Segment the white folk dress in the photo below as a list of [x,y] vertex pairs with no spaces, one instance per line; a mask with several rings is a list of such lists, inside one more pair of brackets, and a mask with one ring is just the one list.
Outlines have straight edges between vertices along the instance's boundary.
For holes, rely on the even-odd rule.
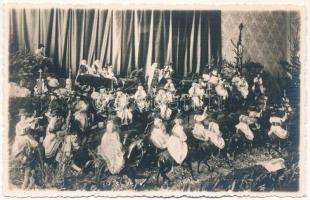
[[146,99],[147,95],[144,89],[138,89],[135,94],[134,97],[135,100],[137,104],[138,108],[140,111],[140,112],[144,111],[142,110],[147,107],[147,103]]
[[196,122],[195,124],[192,132],[194,137],[199,140],[203,141],[207,141],[209,139],[206,136],[206,130],[204,126],[201,122]]
[[287,130],[283,129],[281,126],[281,125],[285,120],[283,118],[272,116],[269,121],[270,121],[271,125],[270,129],[268,133],[269,136],[274,135],[279,138],[282,139],[287,139],[288,135],[288,134]]
[[223,149],[225,146],[225,142],[221,135],[221,133],[219,129],[219,125],[218,124],[214,122],[210,122],[208,129],[206,132],[207,136],[211,142],[212,143],[217,147],[220,149]]
[[37,147],[38,146],[38,142],[30,135],[27,132],[27,130],[35,128],[34,127],[33,118],[27,118],[27,119],[19,121],[16,126],[16,134],[14,142],[12,148],[12,152],[13,156],[17,156],[25,150],[29,149],[33,149]]
[[101,155],[106,162],[109,170],[112,174],[116,174],[120,172],[123,169],[125,161],[124,158],[124,154],[123,147],[120,141],[120,137],[118,132],[114,131],[115,132],[107,132],[102,136],[101,143],[97,150],[98,150],[98,154]]
[[237,132],[239,129],[244,135],[246,138],[247,139],[251,141],[254,139],[254,134],[250,128],[249,126],[248,117],[244,115],[241,115],[239,118],[239,122],[235,127]]
[[163,150],[167,148],[167,144],[170,136],[167,134],[166,129],[163,123],[161,122],[154,122],[154,127],[151,133],[150,138],[151,141],[154,145],[156,147]]
[[190,98],[191,96],[192,102],[193,107],[199,107],[203,106],[203,102],[202,98],[204,94],[204,90],[201,88],[200,87],[198,84],[194,84],[189,90],[189,93],[188,91]]
[[215,92],[216,90],[217,95],[221,96],[224,100],[228,98],[228,92],[225,88],[224,86],[224,82],[221,80],[220,80],[218,85],[215,87]]
[[188,152],[188,147],[186,143],[187,137],[184,131],[183,125],[177,124],[173,127],[172,132],[172,134],[169,139],[168,142],[168,151],[171,156],[178,164],[182,164],[186,157]]

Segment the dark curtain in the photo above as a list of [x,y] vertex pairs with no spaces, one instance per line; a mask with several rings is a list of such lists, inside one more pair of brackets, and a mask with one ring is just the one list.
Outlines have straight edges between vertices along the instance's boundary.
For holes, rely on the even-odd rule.
[[113,10],[91,9],[11,9],[10,14],[10,51],[14,52],[18,50],[29,50],[34,52],[40,42],[46,45],[46,55],[53,58],[55,64],[66,70],[70,67],[74,76],[77,70],[77,67],[81,59],[85,59],[91,64],[94,60],[99,59],[102,65],[110,63],[114,66],[115,73],[122,75],[127,75],[134,69],[148,66],[155,62],[162,66],[169,62],[173,62],[173,66],[177,73],[183,75],[187,75],[191,73],[201,72],[204,66],[210,63],[212,56],[217,62],[221,57],[221,18],[220,11],[188,11],[166,10]]

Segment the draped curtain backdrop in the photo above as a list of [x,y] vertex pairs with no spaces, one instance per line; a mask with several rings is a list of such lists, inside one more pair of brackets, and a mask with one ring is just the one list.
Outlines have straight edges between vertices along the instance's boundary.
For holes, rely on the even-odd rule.
[[202,11],[150,10],[113,10],[91,9],[11,9],[10,14],[10,52],[14,52],[20,50],[29,50],[34,52],[40,42],[45,45],[46,56],[51,57],[56,65],[67,71],[71,67],[73,75],[76,74],[80,60],[85,59],[91,64],[94,60],[99,59],[102,65],[109,63],[113,65],[115,73],[123,76],[127,75],[133,70],[139,68],[148,66],[155,62],[162,66],[169,62],[173,62],[173,67],[179,75],[187,75],[191,73],[201,72],[204,66],[210,63],[212,56],[216,61],[220,60],[221,54],[221,16],[220,11]]

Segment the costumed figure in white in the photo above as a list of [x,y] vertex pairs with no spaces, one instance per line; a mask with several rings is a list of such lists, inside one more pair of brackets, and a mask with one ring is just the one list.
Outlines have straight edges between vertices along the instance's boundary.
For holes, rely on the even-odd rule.
[[100,71],[99,72],[102,77],[109,79],[113,81],[113,83],[118,84],[118,81],[113,71],[113,66],[109,64],[108,66],[100,68]]
[[194,115],[195,124],[194,125],[193,130],[192,132],[194,137],[199,140],[203,141],[207,141],[208,139],[206,132],[205,125],[204,127],[203,121],[207,119],[208,115],[207,112],[207,108],[206,106],[202,114],[200,115]]
[[61,116],[59,114],[56,110],[50,110],[45,114],[48,120],[48,125],[46,129],[46,135],[43,141],[43,146],[45,150],[45,157],[47,158],[51,158],[55,157],[59,147],[62,141],[61,140],[60,135],[63,135],[65,131],[66,126],[65,125],[65,119]]
[[255,126],[258,130],[260,127],[260,123],[259,125],[258,121],[262,116],[262,111],[264,110],[260,110],[259,112],[255,110],[249,110],[248,113],[248,117],[249,117],[251,122],[253,123],[251,124],[255,124]]
[[16,160],[19,160],[22,165],[24,169],[24,177],[22,185],[22,189],[32,189],[35,183],[31,183],[31,179],[33,179],[34,174],[32,174],[33,169],[32,162],[35,158],[33,153],[37,150],[38,144],[38,143],[34,138],[28,131],[36,129],[36,127],[38,119],[37,119],[33,117],[28,117],[28,113],[23,109],[22,108],[19,112],[20,120],[16,125],[15,129],[16,133],[14,141],[12,148],[12,154]]
[[232,83],[241,94],[241,97],[242,95],[243,99],[246,99],[249,93],[249,87],[247,82],[245,78],[240,76],[240,75],[238,72],[232,79]]
[[132,123],[132,117],[133,119],[132,110],[128,107],[129,103],[129,100],[128,95],[122,92],[123,91],[119,91],[116,93],[115,106],[117,112],[117,116],[121,119],[121,123],[124,125],[128,125],[128,124]]
[[228,97],[228,90],[226,88],[226,81],[220,78],[218,83],[216,87],[215,86],[215,90],[218,96],[219,96],[218,109],[219,110],[223,109],[223,101],[225,101]]
[[165,68],[161,69],[163,78],[168,79],[170,79],[172,76],[174,70],[173,69],[171,64],[169,64],[165,66],[163,67]]
[[225,142],[220,131],[218,123],[214,122],[210,122],[207,130],[206,131],[206,138],[208,138],[210,142],[220,149],[223,149],[225,146]]
[[204,91],[198,83],[193,83],[191,88],[190,88],[188,93],[192,100],[192,104],[193,108],[201,108],[203,105],[203,101]]
[[182,124],[182,119],[178,119],[178,118],[174,120],[175,124],[173,128],[172,129],[172,133],[168,141],[168,151],[171,156],[176,162],[177,163],[181,165],[182,163],[185,159],[187,155],[188,151],[188,147],[186,142],[187,138],[184,128]]
[[164,124],[160,118],[155,118],[154,121],[153,129],[152,129],[150,137],[150,141],[153,143],[156,148],[163,150],[167,148],[168,141],[170,137],[169,134],[167,134],[165,125]]
[[212,72],[210,78],[208,82],[210,85],[214,87],[218,84],[219,80],[218,74],[217,70],[212,70]]
[[138,107],[139,111],[142,112],[148,107],[148,103],[146,99],[147,95],[143,87],[143,86],[139,85],[141,86],[138,86],[137,90],[134,96],[134,98]]
[[252,119],[245,115],[240,115],[239,119],[239,123],[235,126],[236,130],[236,132],[240,132],[244,134],[245,138],[251,141],[253,141],[254,138],[254,134],[249,126],[249,125],[253,123],[253,119]]
[[159,80],[158,81],[159,77],[158,63],[157,65],[157,63],[153,63],[151,66],[147,67],[145,77],[146,75],[147,84],[148,88],[148,92],[151,92],[153,87],[156,87]]
[[247,87],[249,87],[247,82],[245,78],[243,77],[242,76],[241,81],[239,87],[236,88],[239,88],[239,92],[240,91],[243,98],[246,99],[249,93],[249,88]]
[[285,115],[282,117],[280,117],[276,115],[271,116],[269,120],[269,121],[271,125],[270,129],[268,133],[268,136],[275,136],[281,139],[287,139],[288,137],[288,131],[286,129],[282,128],[283,124],[287,121],[288,117],[288,115],[286,112]]
[[97,150],[98,154],[101,155],[106,162],[109,170],[111,174],[118,174],[123,168],[125,163],[123,146],[120,140],[120,136],[118,132],[116,130],[115,125],[111,120],[107,122],[106,131],[103,135],[101,140],[101,144],[99,146]]
[[91,95],[91,98],[94,100],[96,109],[98,110],[98,112],[102,113],[106,110],[109,103],[113,98],[111,94],[107,92],[105,88],[101,88],[99,91],[99,92],[94,91]]
[[256,99],[260,96],[258,95],[263,95],[264,93],[264,87],[262,78],[260,73],[259,72],[253,80],[253,83],[252,90],[255,96],[255,100]]
[[155,102],[160,110],[160,115],[162,119],[169,120],[172,113],[172,111],[168,106],[171,101],[172,101],[172,97],[168,95],[167,94],[163,89],[160,89],[158,92],[158,93],[155,98]]
[[92,66],[91,65],[91,70],[88,71],[89,74],[94,76],[98,76],[99,77],[102,72],[101,71],[102,68],[101,67],[100,60],[95,60]]
[[173,79],[167,79],[167,83],[165,84],[164,89],[168,92],[169,92],[174,95],[176,93],[176,89],[172,80]]
[[284,98],[283,96],[281,104],[283,108],[283,109],[288,115],[288,117],[292,114],[293,110],[290,104],[289,98],[285,95],[287,94],[284,94]]
[[77,96],[77,98],[74,107],[74,120],[78,122],[78,125],[81,131],[84,132],[87,130],[90,125],[90,121],[92,120],[89,120],[90,118],[88,114],[89,104],[84,100],[79,97],[81,96]]

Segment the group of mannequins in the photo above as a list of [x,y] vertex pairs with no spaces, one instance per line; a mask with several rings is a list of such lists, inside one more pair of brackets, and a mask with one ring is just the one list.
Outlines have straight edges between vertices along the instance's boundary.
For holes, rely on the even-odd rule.
[[[193,116],[194,124],[188,124],[191,133],[185,132],[184,123],[179,110],[176,116],[172,115],[173,111],[171,105],[178,97],[176,83],[172,78],[173,70],[171,63],[159,70],[157,62],[146,69],[146,83],[138,85],[132,95],[120,89],[115,91],[108,88],[92,88],[83,94],[75,94],[74,101],[70,103],[70,111],[67,117],[59,110],[50,108],[45,114],[48,122],[45,130],[46,134],[40,141],[32,137],[29,131],[37,128],[37,118],[29,116],[24,110],[20,110],[20,120],[16,126],[16,134],[12,152],[15,157],[20,157],[26,167],[23,187],[27,188],[33,173],[33,163],[29,160],[30,156],[38,147],[41,141],[46,159],[53,158],[59,163],[66,159],[71,159],[73,153],[85,144],[78,141],[85,141],[94,124],[94,116],[105,112],[121,121],[117,122],[107,117],[98,123],[97,128],[103,128],[104,132],[100,144],[97,149],[97,153],[104,159],[111,174],[118,174],[125,166],[125,151],[126,147],[121,141],[121,132],[120,125],[127,125],[140,123],[134,120],[135,107],[139,113],[154,112],[152,128],[149,135],[151,143],[160,151],[167,151],[177,164],[182,164],[188,155],[188,148],[187,139],[189,134],[199,141],[209,143],[219,149],[225,148],[225,142],[218,122],[209,115],[213,112],[204,101],[205,97],[210,98],[214,94],[224,101],[228,99],[234,87],[243,99],[247,99],[250,92],[253,92],[255,102],[265,98],[265,89],[260,72],[255,76],[250,91],[248,81],[238,72],[229,80],[225,79],[215,68],[203,74],[201,78],[194,80],[188,91],[181,91],[191,99],[191,107],[201,112]],[[258,109],[249,109],[239,115],[239,122],[234,124],[236,132],[241,133],[248,141],[253,141],[255,137],[253,126],[260,130],[259,122],[267,106],[264,100]],[[34,87],[35,95],[50,94],[50,104],[56,103],[63,94],[70,95],[75,89],[70,78],[67,82],[63,89],[56,78],[50,77],[46,79],[46,88]],[[284,96],[280,107],[284,110],[285,116],[279,116],[275,113],[271,113],[269,136],[273,135],[285,140],[288,136],[287,130],[283,126],[292,111],[288,98]],[[94,61],[90,67],[85,60],[81,60],[78,76],[86,74],[96,77],[104,77],[117,82],[112,66],[102,67],[99,60]],[[72,161],[69,167],[80,173],[80,168]],[[108,113],[112,107],[115,114]],[[153,102],[156,108],[151,111]],[[80,136],[83,140],[77,140]]]

